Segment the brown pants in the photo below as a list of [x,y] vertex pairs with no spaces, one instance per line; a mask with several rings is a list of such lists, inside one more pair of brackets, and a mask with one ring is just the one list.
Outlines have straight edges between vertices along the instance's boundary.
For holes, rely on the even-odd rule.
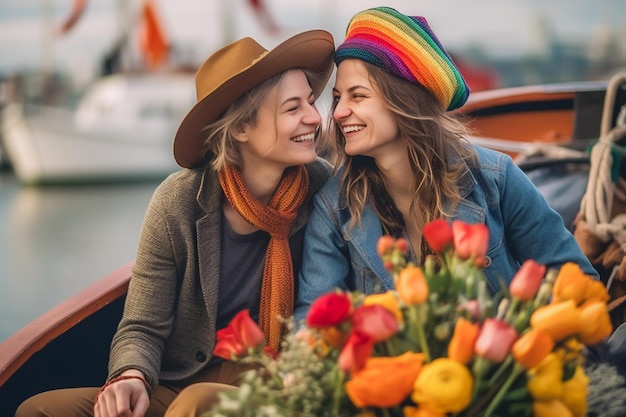
[[[249,368],[228,361],[206,368],[198,374],[184,381],[169,382],[159,385],[153,390],[150,401],[150,406],[144,417],[196,417],[209,410],[214,403],[218,400],[217,393],[229,389],[234,389],[239,385],[241,372]],[[54,390],[37,394],[23,402],[16,411],[15,417],[94,417],[94,399],[100,387],[85,387]]]

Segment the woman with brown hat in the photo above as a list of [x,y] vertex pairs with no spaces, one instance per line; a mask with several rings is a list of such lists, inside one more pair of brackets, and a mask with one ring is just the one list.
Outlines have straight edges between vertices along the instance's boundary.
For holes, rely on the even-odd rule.
[[251,38],[241,39],[217,51],[202,64],[196,75],[197,103],[182,121],[174,141],[174,158],[184,169],[168,177],[155,191],[145,217],[123,315],[111,345],[108,377],[103,387],[67,389],[46,392],[24,401],[15,416],[101,417],[126,416],[161,416],[167,411],[170,416],[197,415],[209,408],[217,389],[237,385],[242,366],[213,357],[217,330],[226,326],[237,312],[246,308],[259,323],[269,344],[277,349],[283,329],[279,318],[292,315],[294,299],[294,279],[300,268],[304,227],[308,219],[311,197],[331,175],[331,165],[316,156],[315,140],[322,119],[314,104],[333,70],[334,41],[330,33],[318,29],[295,35],[269,52]]
[[409,242],[412,261],[420,266],[428,250],[421,235],[424,225],[438,218],[485,224],[489,229],[489,245],[485,260],[488,289],[494,291],[499,290],[499,279],[509,281],[525,260],[532,259],[549,267],[556,267],[568,261],[577,262],[588,274],[597,275],[557,212],[553,211],[528,178],[507,155],[469,144],[465,126],[449,111],[462,107],[469,95],[469,90],[461,74],[423,17],[405,15],[388,7],[377,7],[357,13],[349,24],[345,40],[337,47],[335,58],[337,66],[331,134],[337,146],[337,172],[314,198],[314,206],[305,237],[303,264],[300,275],[295,318],[304,318],[309,306],[318,296],[335,288],[358,290],[364,293],[383,292],[394,287],[392,276],[385,268],[376,250],[377,243],[382,234],[405,238]]

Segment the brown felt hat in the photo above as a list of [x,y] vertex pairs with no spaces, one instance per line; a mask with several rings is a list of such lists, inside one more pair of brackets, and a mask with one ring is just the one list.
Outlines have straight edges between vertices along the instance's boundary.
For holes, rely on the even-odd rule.
[[295,68],[307,69],[320,75],[312,87],[316,98],[320,95],[333,70],[334,39],[329,32],[322,30],[311,30],[294,36],[269,51],[257,43],[254,39],[247,37],[223,47],[210,56],[199,68],[195,77],[197,102],[181,122],[174,140],[174,158],[180,166],[187,168],[193,167],[202,161],[205,137],[204,128],[217,120],[230,104],[247,91],[281,72]]

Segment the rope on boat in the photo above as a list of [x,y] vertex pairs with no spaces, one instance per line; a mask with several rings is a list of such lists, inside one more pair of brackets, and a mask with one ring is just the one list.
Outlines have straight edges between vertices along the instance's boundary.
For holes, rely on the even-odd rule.
[[617,90],[626,80],[626,73],[615,75],[609,82],[606,94],[601,125],[601,134],[599,140],[592,148],[590,158],[590,172],[586,191],[581,202],[580,212],[584,217],[588,227],[593,230],[602,241],[607,242],[614,238],[626,251],[626,214],[619,214],[611,218],[614,199],[626,202],[626,182],[619,174],[619,166],[621,157],[626,156],[624,150],[617,144],[626,137],[626,121],[624,116],[625,112],[621,111],[615,127],[610,129]]

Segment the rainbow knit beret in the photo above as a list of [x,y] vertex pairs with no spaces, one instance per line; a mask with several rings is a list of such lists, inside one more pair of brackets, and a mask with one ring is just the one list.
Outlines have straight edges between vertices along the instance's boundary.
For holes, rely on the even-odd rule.
[[433,94],[446,110],[453,110],[460,107],[466,102],[470,91],[463,77],[428,24],[426,18],[419,16],[406,16],[389,7],[379,7],[361,11],[353,17],[348,26],[345,41],[336,49],[335,60],[336,65],[346,59],[358,59],[368,62],[410,82],[420,84]]

